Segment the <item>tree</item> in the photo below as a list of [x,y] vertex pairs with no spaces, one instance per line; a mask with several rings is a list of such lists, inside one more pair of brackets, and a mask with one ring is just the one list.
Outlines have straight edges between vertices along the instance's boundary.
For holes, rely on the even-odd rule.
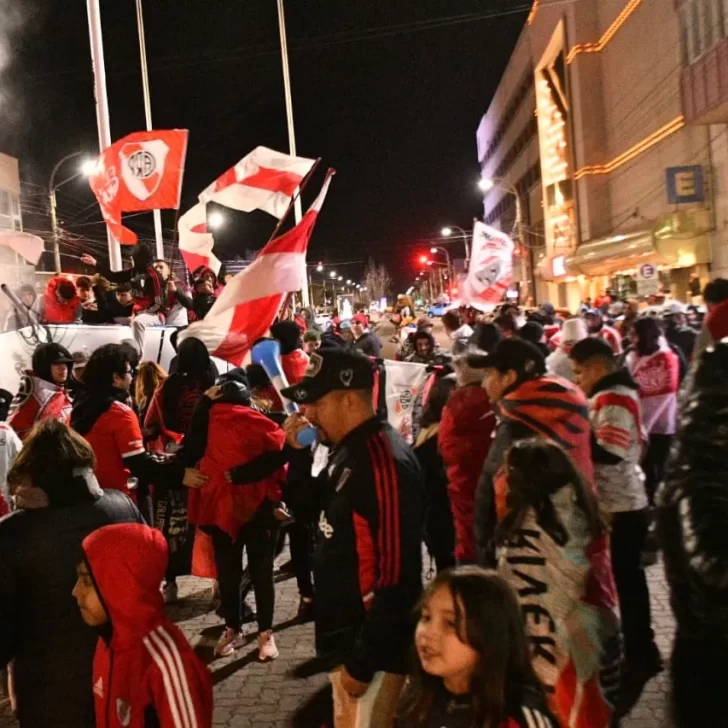
[[365,288],[366,287],[369,300],[377,300],[388,295],[391,291],[393,280],[384,266],[380,264],[376,264],[372,259],[370,259],[365,270],[363,280]]

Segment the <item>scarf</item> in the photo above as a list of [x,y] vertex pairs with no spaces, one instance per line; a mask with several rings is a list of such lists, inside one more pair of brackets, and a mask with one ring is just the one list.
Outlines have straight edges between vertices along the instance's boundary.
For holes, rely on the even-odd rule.
[[74,401],[71,416],[71,427],[83,436],[89,433],[95,423],[109,408],[115,402],[128,403],[128,392],[111,387],[107,390],[93,391],[85,389],[81,391]]

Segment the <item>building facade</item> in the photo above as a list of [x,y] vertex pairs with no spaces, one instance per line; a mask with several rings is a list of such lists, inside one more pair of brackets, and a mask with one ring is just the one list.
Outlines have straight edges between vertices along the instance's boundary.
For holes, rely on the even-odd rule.
[[[621,297],[647,296],[660,290],[675,298],[687,301],[710,276],[725,270],[722,252],[727,246],[720,212],[728,145],[721,148],[722,132],[684,110],[690,56],[685,51],[686,24],[681,18],[689,14],[680,5],[700,5],[699,22],[715,22],[711,49],[719,55],[725,34],[723,0],[676,0],[605,0],[571,3],[536,0],[494,98],[477,131],[478,153],[483,177],[497,182],[484,199],[484,219],[504,230],[515,229],[515,197],[507,191],[514,186],[520,197],[523,222],[517,270],[539,299],[576,312],[580,303],[609,289]],[[711,108],[717,110],[722,102],[711,97]],[[726,74],[726,104],[728,108],[728,78]],[[704,13],[706,3],[716,12]]]

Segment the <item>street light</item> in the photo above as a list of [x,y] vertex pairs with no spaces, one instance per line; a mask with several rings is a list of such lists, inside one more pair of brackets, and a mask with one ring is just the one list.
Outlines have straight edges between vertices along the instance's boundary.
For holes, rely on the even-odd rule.
[[211,213],[208,217],[207,223],[210,230],[218,230],[225,226],[225,218],[223,214],[216,211]]
[[442,228],[441,233],[442,237],[451,237],[456,230],[463,239],[465,250],[465,255],[466,267],[469,261],[469,251],[468,240],[469,234],[465,230],[458,226],[447,226]]
[[49,200],[54,250],[54,264],[56,269],[56,273],[61,274],[61,264],[59,234],[59,228],[57,214],[56,190],[63,185],[75,179],[80,176],[88,176],[93,173],[96,167],[96,161],[88,158],[84,160],[76,173],[56,184],[55,183],[55,176],[62,165],[69,160],[80,156],[84,154],[83,152],[73,152],[60,160],[54,167],[51,173],[49,183]]
[[318,272],[322,272],[323,270],[323,265],[324,264],[320,263],[316,266],[316,271]]
[[351,285],[352,283],[351,279],[347,279],[347,282],[346,280],[347,285]]
[[481,178],[478,182],[478,186],[482,192],[488,192],[494,188],[495,184],[495,180],[492,178]]
[[338,276],[337,279],[338,281],[342,281],[343,280],[343,276]]

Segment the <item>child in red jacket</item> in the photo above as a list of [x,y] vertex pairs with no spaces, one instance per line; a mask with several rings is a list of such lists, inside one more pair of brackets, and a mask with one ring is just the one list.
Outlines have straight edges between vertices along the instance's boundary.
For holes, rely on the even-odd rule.
[[208,670],[195,654],[183,634],[166,616],[160,586],[168,561],[167,544],[161,532],[141,524],[116,524],[101,528],[87,536],[82,543],[84,557],[77,567],[78,579],[73,591],[85,622],[98,630],[101,636],[96,649],[93,671],[93,687],[97,728],[147,728],[154,725],[163,728],[210,728],[212,721],[212,686]]

